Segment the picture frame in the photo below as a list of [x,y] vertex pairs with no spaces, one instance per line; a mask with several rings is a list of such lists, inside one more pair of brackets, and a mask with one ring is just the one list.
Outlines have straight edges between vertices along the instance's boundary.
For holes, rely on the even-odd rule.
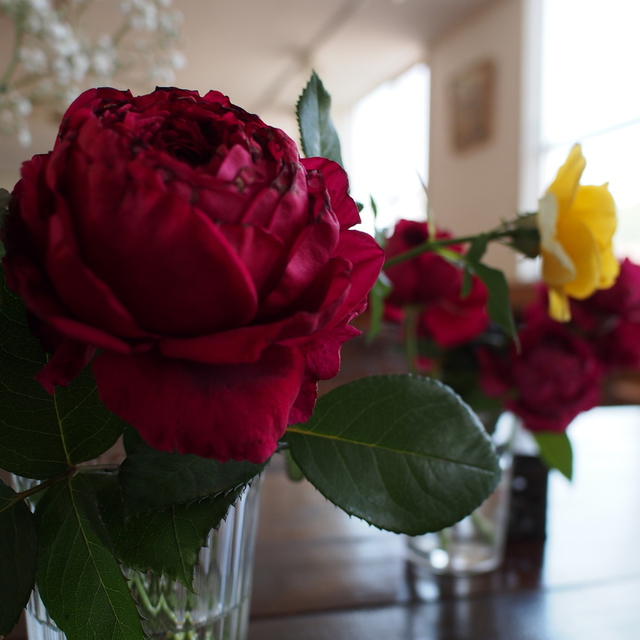
[[486,59],[471,64],[453,77],[451,84],[452,120],[453,145],[456,151],[463,152],[489,141],[493,133],[495,77],[495,61]]

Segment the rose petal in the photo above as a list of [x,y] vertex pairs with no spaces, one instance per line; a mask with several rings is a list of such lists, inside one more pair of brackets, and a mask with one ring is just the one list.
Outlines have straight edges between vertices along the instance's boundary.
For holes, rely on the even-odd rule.
[[55,291],[53,291],[49,282],[43,278],[41,271],[27,259],[23,256],[6,256],[3,260],[6,270],[7,284],[11,290],[23,298],[28,309],[41,320],[48,323],[63,335],[91,345],[115,350],[120,352],[127,353],[131,351],[131,347],[125,342],[105,332],[68,317],[68,310],[61,304]]
[[317,382],[311,375],[306,374],[302,383],[299,394],[289,414],[288,425],[303,423],[309,420],[313,412],[317,398],[318,390],[318,386]]
[[428,306],[420,316],[420,328],[433,338],[436,343],[445,348],[450,348],[467,342],[483,332],[489,326],[489,319],[486,306],[488,297],[487,289],[480,279],[474,276],[472,280],[472,287],[467,296],[461,297],[460,293],[444,298],[436,304]]
[[255,463],[263,462],[274,452],[278,441],[285,431],[291,409],[299,393],[304,373],[304,358],[298,350],[275,346],[267,350],[257,364],[218,366],[211,366],[167,358],[153,352],[124,356],[105,351],[95,358],[92,365],[101,399],[109,409],[129,422],[151,446],[161,450],[191,453],[225,462],[230,459],[247,459]]
[[81,318],[83,322],[103,331],[123,337],[140,338],[148,336],[148,332],[142,330],[107,285],[93,274],[80,258],[73,232],[69,229],[68,218],[60,211],[65,208],[65,202],[59,199],[57,210],[58,214],[51,217],[49,222],[49,240],[46,260],[47,274],[53,283],[61,300],[76,318]]
[[[35,254],[43,252],[46,246],[46,224],[42,224],[53,206],[53,195],[46,186],[45,177],[46,168],[51,158],[51,154],[46,155],[36,155],[22,165],[21,172],[22,177],[15,187],[10,205],[11,210],[17,215],[8,216],[5,220],[5,228],[9,236],[6,243],[8,252],[23,251]],[[29,233],[29,246],[21,246]]]
[[358,305],[362,301],[367,299],[369,292],[378,278],[384,262],[385,254],[373,237],[368,234],[354,230],[342,231],[336,253],[341,256],[348,256],[352,264],[350,275],[351,285],[342,306],[336,314],[336,318],[342,318],[348,311]]
[[596,291],[599,281],[601,270],[601,260],[596,241],[587,225],[578,220],[565,219],[560,221],[558,225],[558,237],[576,269],[575,277],[570,281],[563,284],[563,290],[570,297],[581,299],[588,297]]
[[[153,169],[138,165],[129,167],[136,185],[130,187],[117,215],[78,222],[78,242],[83,248],[85,258],[94,272],[106,282],[140,325],[150,332],[177,335],[197,335],[244,324],[252,318],[257,305],[256,294],[251,277],[217,227],[201,212],[154,184],[157,176]],[[219,304],[222,299],[229,304]]]
[[[385,269],[385,273],[393,283],[393,289],[385,301],[398,307],[407,304],[429,304],[445,296],[456,293],[461,287],[461,271],[440,256],[427,251],[411,259]],[[392,258],[420,245],[429,238],[427,223],[409,220],[399,220],[385,247],[386,257]],[[450,237],[447,232],[437,232],[437,238]]]
[[66,386],[76,378],[89,362],[95,353],[95,348],[71,339],[65,339],[55,351],[46,365],[34,378],[53,396],[55,385]]
[[258,227],[251,226],[221,223],[217,227],[233,248],[236,254],[251,276],[259,299],[263,298],[276,287],[286,267],[286,257],[287,251],[282,242],[266,231]]
[[266,348],[275,343],[291,346],[304,344],[314,334],[336,324],[339,311],[342,307],[350,287],[349,263],[342,258],[335,258],[326,265],[313,287],[305,292],[305,296],[296,301],[295,309],[291,309],[289,315],[272,321],[194,338],[183,338],[163,337],[158,345],[163,354],[175,358],[184,358],[204,363],[217,364],[247,363],[256,362]]
[[548,188],[547,193],[553,193],[558,203],[558,210],[563,211],[568,210],[572,203],[578,188],[579,182],[586,165],[586,160],[584,159],[580,145],[574,145],[571,150],[564,164],[558,171],[556,177],[553,182]]
[[[309,223],[309,209],[308,192],[305,173],[302,167],[296,164],[290,164],[286,170],[291,173],[288,179],[288,183],[278,184],[274,183],[256,193],[249,203],[245,198],[243,213],[235,219],[243,223],[263,228],[289,246],[294,242],[298,235]],[[253,185],[249,184],[248,189]]]
[[327,380],[336,376],[340,368],[340,349],[345,342],[362,333],[358,329],[345,323],[324,331],[317,335],[310,341],[300,348],[305,356],[306,364],[308,369],[316,380]]
[[287,319],[278,323],[250,326],[204,336],[184,339],[167,337],[160,340],[159,345],[160,351],[168,357],[192,360],[196,362],[219,365],[249,363],[254,363],[258,361],[263,351],[272,344],[291,320]]
[[[269,295],[260,308],[260,316],[270,315],[278,312],[290,304],[305,292],[311,285],[334,253],[339,240],[339,224],[333,212],[324,206],[321,210],[315,212],[315,223],[308,226],[301,232],[290,252],[286,269],[276,289]],[[317,209],[321,204],[317,198],[314,202]]]
[[347,174],[339,164],[326,158],[320,157],[304,158],[301,161],[304,167],[309,171],[315,170],[321,173],[330,196],[331,207],[337,216],[342,228],[347,228],[359,224],[361,220],[355,201],[349,195],[349,186]]

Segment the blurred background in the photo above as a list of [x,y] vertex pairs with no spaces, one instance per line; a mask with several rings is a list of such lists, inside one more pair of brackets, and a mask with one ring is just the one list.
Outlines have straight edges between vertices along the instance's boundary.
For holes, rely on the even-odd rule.
[[[379,213],[376,226],[387,229],[400,217],[420,219],[426,214],[425,184],[437,223],[459,235],[484,230],[519,211],[536,210],[537,201],[574,142],[582,142],[588,165],[582,182],[609,183],[619,208],[620,228],[615,239],[618,253],[640,259],[640,190],[634,154],[640,143],[640,95],[635,82],[635,62],[640,56],[640,41],[636,35],[640,6],[627,0],[608,0],[605,13],[596,0],[323,0],[122,0],[48,2],[44,0],[4,0],[0,6],[0,111],[0,184],[10,190],[18,179],[20,162],[52,148],[62,106],[79,90],[95,83],[95,79],[78,71],[88,65],[62,28],[42,25],[43,40],[55,38],[53,53],[33,42],[14,58],[22,34],[16,28],[20,7],[45,14],[48,7],[83,6],[74,28],[103,47],[90,60],[114,86],[145,93],[159,83],[200,90],[216,89],[230,96],[232,101],[298,139],[293,107],[313,68],[317,71],[333,98],[333,115],[340,134],[354,197],[367,205],[373,197]],[[122,13],[136,29],[164,37],[165,68],[152,67],[151,78],[117,73],[109,78],[109,44],[122,47],[121,34],[110,40],[105,34],[118,31]],[[60,73],[61,59],[72,61],[63,98],[26,105],[22,100],[31,73]],[[506,271],[511,279],[534,279],[537,265],[515,259],[513,252],[497,248],[490,255],[490,262]],[[363,211],[363,227],[372,232],[374,223],[370,206]],[[154,65],[147,54],[141,55],[138,66]],[[143,53],[145,44],[135,39],[130,46]],[[14,126],[21,112],[28,130]]]

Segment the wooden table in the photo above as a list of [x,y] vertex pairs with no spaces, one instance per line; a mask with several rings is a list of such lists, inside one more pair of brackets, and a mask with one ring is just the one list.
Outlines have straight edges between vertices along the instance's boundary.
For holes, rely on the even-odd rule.
[[575,476],[573,484],[552,472],[549,491],[548,536],[545,543],[533,542],[510,544],[502,569],[473,579],[445,580],[419,583],[423,598],[417,593],[414,573],[404,560],[404,538],[377,530],[338,511],[306,483],[291,483],[278,468],[269,471],[265,484],[257,549],[250,640],[640,640],[640,406],[598,408],[582,416],[569,428],[575,454]]
[[[575,478],[573,484],[551,473],[549,496],[547,543],[528,542],[509,545],[505,564],[497,571],[472,579],[420,583],[425,602],[416,591],[415,577],[404,559],[405,542],[403,537],[377,530],[356,519],[350,518],[323,499],[308,483],[291,483],[277,465],[270,469],[265,481],[257,549],[249,640],[640,640],[640,406],[598,408],[582,416],[569,428],[575,451]],[[16,629],[10,640],[23,640],[25,631]]]

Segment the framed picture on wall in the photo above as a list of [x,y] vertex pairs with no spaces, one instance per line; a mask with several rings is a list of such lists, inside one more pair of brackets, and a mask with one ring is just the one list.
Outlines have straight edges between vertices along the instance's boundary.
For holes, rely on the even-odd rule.
[[452,114],[453,144],[455,149],[459,151],[465,151],[487,141],[491,138],[493,125],[493,108],[495,84],[495,64],[493,60],[481,60],[467,67],[453,78],[451,85],[452,103]]

